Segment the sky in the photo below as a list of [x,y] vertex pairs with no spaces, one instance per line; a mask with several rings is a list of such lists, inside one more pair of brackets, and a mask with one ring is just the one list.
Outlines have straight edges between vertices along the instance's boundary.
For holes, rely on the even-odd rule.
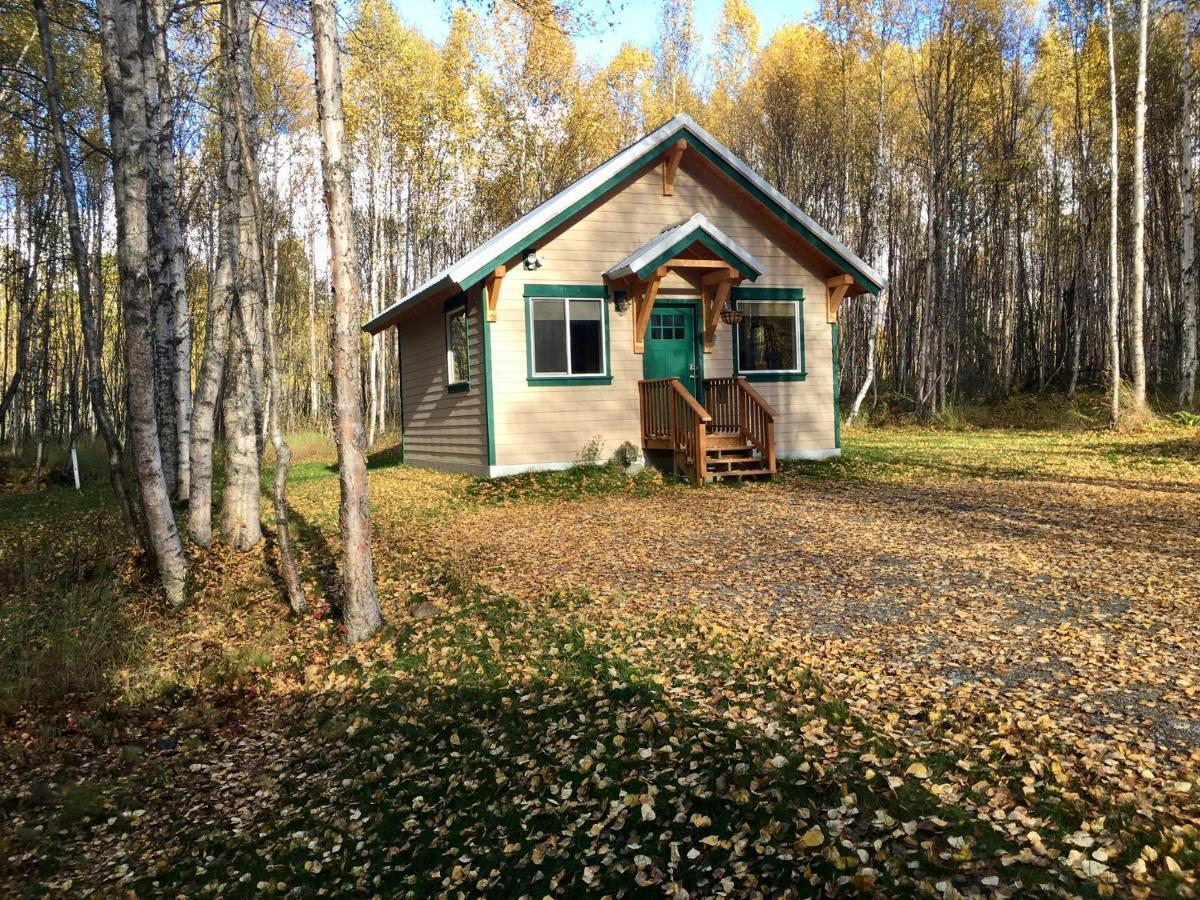
[[[579,36],[576,40],[580,60],[607,62],[626,41],[645,47],[651,46],[656,39],[658,15],[661,5],[659,0],[622,0],[613,0],[618,7],[610,27],[605,27],[600,34]],[[454,5],[461,0],[393,0],[402,18],[435,42],[441,43],[447,35],[449,18]],[[761,44],[765,44],[773,32],[783,24],[802,20],[816,9],[816,0],[747,0],[759,20],[761,31]],[[709,39],[717,26],[723,0],[694,0],[696,31],[705,39],[701,47],[706,54],[710,50]],[[599,11],[604,6],[600,1],[591,6]]]

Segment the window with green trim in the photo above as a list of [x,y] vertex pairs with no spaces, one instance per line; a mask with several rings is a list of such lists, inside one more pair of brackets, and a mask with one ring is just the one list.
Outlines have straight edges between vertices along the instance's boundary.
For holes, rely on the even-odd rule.
[[790,300],[760,300],[738,299],[737,308],[744,315],[736,327],[737,347],[737,368],[739,373],[766,375],[795,375],[803,373],[803,324],[802,303]]
[[531,368],[531,377],[591,377],[607,375],[607,363],[604,300],[592,298],[550,297],[530,297],[529,302]]
[[465,304],[446,310],[445,317],[447,376],[447,387],[452,390],[463,390],[469,386],[470,375],[468,322],[467,308]]

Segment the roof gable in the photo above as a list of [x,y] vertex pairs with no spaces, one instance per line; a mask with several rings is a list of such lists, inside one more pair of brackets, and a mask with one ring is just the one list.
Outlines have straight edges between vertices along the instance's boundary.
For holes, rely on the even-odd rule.
[[[748,193],[839,268],[849,273],[873,295],[887,285],[882,276],[771,186],[687,115],[680,114],[622,151],[540,205],[366,323],[365,329],[374,334],[393,323],[404,309],[427,298],[448,291],[469,289],[503,264],[556,229],[656,159],[680,138]],[[712,233],[706,233],[718,245]],[[734,243],[725,237],[726,245]]]
[[667,229],[637,249],[623,260],[603,273],[606,279],[615,280],[631,276],[644,281],[648,275],[668,260],[676,257],[687,248],[699,243],[754,281],[766,270],[756,258],[730,238],[702,214],[698,213],[690,218]]

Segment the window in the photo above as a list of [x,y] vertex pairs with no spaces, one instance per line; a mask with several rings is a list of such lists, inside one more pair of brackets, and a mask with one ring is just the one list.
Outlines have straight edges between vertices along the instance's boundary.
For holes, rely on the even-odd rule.
[[581,377],[606,375],[604,299],[554,298],[530,298],[531,360],[531,376]]
[[464,304],[445,311],[446,333],[447,385],[450,390],[466,390],[469,386],[469,342],[467,309]]
[[684,340],[686,336],[684,313],[652,313],[650,324],[650,337],[655,340]]
[[737,307],[744,315],[737,327],[738,371],[742,373],[799,374],[803,372],[802,303],[790,300],[739,300]]

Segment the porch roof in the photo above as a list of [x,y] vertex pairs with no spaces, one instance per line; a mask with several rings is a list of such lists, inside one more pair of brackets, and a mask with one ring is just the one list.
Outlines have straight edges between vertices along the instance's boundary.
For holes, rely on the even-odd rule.
[[696,213],[688,219],[668,228],[637,249],[604,273],[604,279],[611,281],[633,278],[643,281],[660,266],[698,244],[724,261],[750,281],[754,281],[765,272],[765,267],[751,254],[731,239],[701,213]]

